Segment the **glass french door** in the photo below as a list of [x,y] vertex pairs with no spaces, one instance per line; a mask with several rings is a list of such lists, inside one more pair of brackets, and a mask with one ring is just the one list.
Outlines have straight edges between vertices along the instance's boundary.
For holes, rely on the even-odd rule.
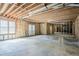
[[35,25],[33,24],[29,24],[29,37],[31,35],[35,35]]

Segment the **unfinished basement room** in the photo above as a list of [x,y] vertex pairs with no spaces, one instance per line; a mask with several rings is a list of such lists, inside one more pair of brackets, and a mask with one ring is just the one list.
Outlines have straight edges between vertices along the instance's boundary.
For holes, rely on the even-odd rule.
[[77,3],[0,3],[0,56],[79,56],[79,4]]

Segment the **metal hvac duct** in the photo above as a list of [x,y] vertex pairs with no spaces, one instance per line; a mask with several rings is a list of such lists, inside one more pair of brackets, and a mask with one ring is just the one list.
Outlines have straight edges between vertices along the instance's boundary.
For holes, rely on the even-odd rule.
[[79,7],[79,3],[69,3],[65,4],[65,6],[72,7]]
[[64,7],[63,6],[63,4],[59,3],[51,3],[53,4],[49,4],[41,8],[39,8],[36,10],[32,11],[28,13],[30,15],[26,17],[22,17],[25,18],[26,18],[33,15],[43,12],[48,11],[50,9],[56,9]]
[[29,11],[29,16],[33,15],[34,14],[46,11],[49,9],[53,9],[51,8],[56,9],[61,8],[63,5],[59,3],[52,3],[54,4],[50,4],[45,7],[43,7],[34,11],[30,12]]

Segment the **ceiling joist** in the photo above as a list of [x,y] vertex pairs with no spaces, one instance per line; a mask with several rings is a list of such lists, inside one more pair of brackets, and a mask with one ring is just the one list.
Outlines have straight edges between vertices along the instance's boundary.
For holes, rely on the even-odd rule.
[[17,4],[13,4],[4,14],[3,16],[7,15],[9,13],[13,10],[16,5]]
[[39,7],[43,7],[44,5],[45,4],[41,4],[37,5],[37,6],[32,8],[29,10],[25,11],[22,13],[16,16],[19,17],[23,15],[26,15],[33,10],[39,8]]
[[25,5],[26,4],[23,4],[21,5],[12,12],[8,15],[11,15],[18,11],[21,7]]
[[17,15],[24,11],[25,11],[30,7],[34,5],[36,3],[32,3],[34,4],[31,4],[23,9],[21,10],[16,13]]
[[10,4],[5,3],[2,8],[0,12],[0,15],[2,15],[6,10],[9,5]]

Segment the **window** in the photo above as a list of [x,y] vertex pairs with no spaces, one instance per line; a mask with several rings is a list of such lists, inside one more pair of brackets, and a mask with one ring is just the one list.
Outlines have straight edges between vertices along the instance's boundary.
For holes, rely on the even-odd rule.
[[14,21],[1,20],[0,21],[0,40],[11,39],[11,38],[15,38],[15,32],[16,26]]
[[35,35],[35,25],[33,24],[29,24],[29,35]]
[[9,33],[15,33],[15,22],[10,21],[9,24]]
[[0,40],[3,40],[3,35],[0,35]]
[[0,20],[0,34],[8,34],[8,21],[2,20]]

